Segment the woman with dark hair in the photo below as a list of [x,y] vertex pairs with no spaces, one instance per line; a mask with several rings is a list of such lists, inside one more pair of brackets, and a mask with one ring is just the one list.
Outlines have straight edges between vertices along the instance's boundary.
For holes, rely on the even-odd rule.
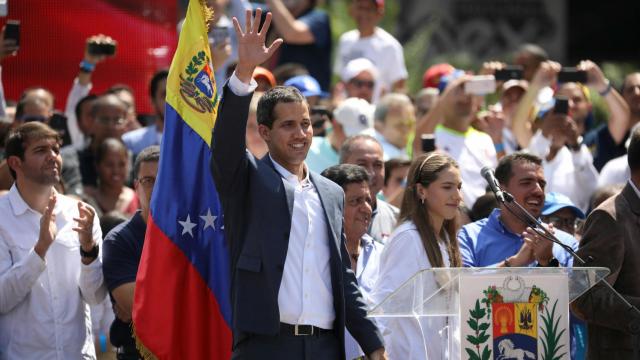
[[[457,163],[447,155],[439,153],[431,153],[422,155],[414,160],[410,168],[405,192],[400,210],[399,225],[390,237],[381,255],[379,275],[373,294],[374,301],[380,302],[403,285],[408,280],[419,271],[432,268],[461,267],[462,265],[456,234],[457,230],[458,207],[462,200],[460,172]],[[438,359],[453,358],[451,354],[447,354],[445,341],[446,337],[441,333],[449,324],[446,318],[385,318],[380,321],[389,359]],[[439,286],[437,278],[423,280],[425,295]]]
[[126,147],[119,139],[113,138],[106,138],[99,146],[96,155],[96,166],[98,177],[98,187],[92,187],[86,186],[84,191],[87,197],[87,202],[95,208],[99,216],[114,211],[120,212],[128,216],[132,216],[139,207],[138,199],[134,191],[125,185],[129,171],[129,155]]

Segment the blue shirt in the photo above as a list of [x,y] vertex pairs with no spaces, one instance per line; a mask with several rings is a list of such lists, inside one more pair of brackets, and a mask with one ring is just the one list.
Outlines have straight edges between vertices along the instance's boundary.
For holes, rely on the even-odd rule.
[[153,124],[146,127],[133,130],[124,134],[122,137],[122,139],[127,148],[132,152],[134,160],[139,153],[147,147],[154,145],[160,145],[161,133],[159,133],[155,124]]
[[[521,234],[516,234],[507,229],[499,219],[500,213],[500,209],[494,209],[489,217],[466,225],[459,231],[457,237],[459,242],[461,255],[464,267],[482,267],[495,266],[507,258],[516,254],[524,244],[524,240]],[[573,257],[557,244],[553,244],[553,255],[563,267],[571,267],[573,262]],[[563,243],[570,246],[577,251],[578,243],[572,236],[565,232],[555,229],[555,236]],[[535,265],[534,261],[530,266]]]
[[330,88],[331,72],[331,52],[332,48],[330,23],[329,16],[323,11],[314,9],[310,9],[301,15],[296,19],[306,24],[313,35],[314,39],[314,43],[298,45],[285,42],[282,46],[278,63],[280,65],[287,63],[298,63],[304,65],[308,70],[310,75],[318,81],[322,90],[327,92]]

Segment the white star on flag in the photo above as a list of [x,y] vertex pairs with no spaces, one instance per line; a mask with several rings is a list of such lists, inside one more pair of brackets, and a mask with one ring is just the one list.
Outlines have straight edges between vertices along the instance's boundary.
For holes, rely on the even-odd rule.
[[196,226],[196,224],[191,222],[190,217],[189,213],[185,221],[178,221],[183,228],[182,233],[182,235],[188,233],[193,237],[192,229]]
[[215,230],[215,226],[214,222],[217,218],[217,216],[213,216],[211,213],[211,211],[209,207],[206,215],[201,215],[200,218],[205,221],[204,229],[202,230],[206,230],[209,226],[210,227],[214,230]]

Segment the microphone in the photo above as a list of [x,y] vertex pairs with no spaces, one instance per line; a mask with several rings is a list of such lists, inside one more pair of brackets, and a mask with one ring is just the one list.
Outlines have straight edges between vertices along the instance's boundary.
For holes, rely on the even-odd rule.
[[481,175],[486,181],[489,185],[497,200],[501,203],[505,203],[505,198],[504,194],[499,185],[499,183],[495,177],[493,169],[488,166],[486,166],[481,169]]

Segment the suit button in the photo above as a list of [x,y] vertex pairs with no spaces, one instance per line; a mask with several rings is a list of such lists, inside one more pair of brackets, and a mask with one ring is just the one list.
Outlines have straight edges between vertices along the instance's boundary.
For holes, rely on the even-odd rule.
[[276,267],[279,272],[282,272],[284,267],[283,265],[277,265]]
[[289,233],[284,233],[283,235],[285,239],[288,239],[289,237]]

